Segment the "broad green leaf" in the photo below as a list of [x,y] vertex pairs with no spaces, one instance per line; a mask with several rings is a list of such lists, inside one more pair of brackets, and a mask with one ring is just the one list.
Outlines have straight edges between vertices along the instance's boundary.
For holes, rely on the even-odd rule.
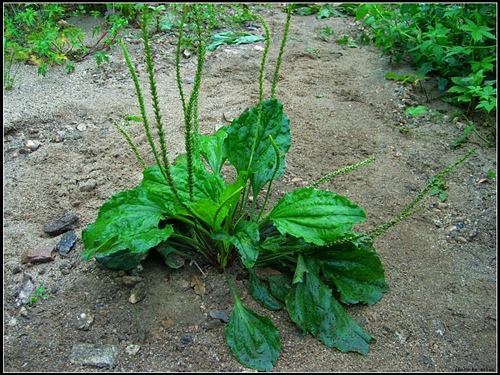
[[293,12],[294,13],[301,16],[306,16],[311,15],[317,12],[318,10],[318,6],[316,5],[311,5],[303,6],[300,4],[296,4],[296,7],[294,7]]
[[160,228],[160,222],[165,216],[164,206],[151,199],[145,189],[139,187],[116,194],[101,207],[96,221],[85,229],[82,234],[85,249],[82,255],[87,261],[96,254],[100,257],[108,256],[119,251],[127,249],[132,253],[144,254],[150,249],[166,239],[174,232],[171,224]]
[[349,243],[331,246],[326,249],[317,258],[323,273],[335,286],[340,295],[341,302],[351,304],[362,302],[370,305],[375,303],[381,299],[383,295],[388,289],[385,279],[383,266],[377,254],[370,243]]
[[300,253],[297,259],[297,263],[293,279],[292,284],[302,283],[304,279],[304,274],[308,272],[308,270],[304,262],[303,256]]
[[228,345],[238,361],[244,366],[261,371],[271,371],[278,360],[281,348],[279,332],[270,319],[259,315],[242,305],[241,301],[237,301],[234,307],[229,321],[225,329],[226,339]]
[[148,252],[140,253],[131,253],[128,249],[124,249],[107,255],[102,255],[96,254],[95,257],[96,261],[106,268],[110,269],[119,270],[130,270],[136,268],[147,256]]
[[235,246],[241,257],[242,262],[245,267],[250,268],[254,266],[259,254],[258,248],[259,236],[258,226],[255,222],[249,221],[240,221],[236,226],[233,234],[229,234],[223,231],[212,234],[212,238],[216,240],[223,240],[228,241]]
[[[266,183],[271,180],[276,166],[276,156],[269,137],[271,135],[283,156],[287,153],[291,144],[289,119],[283,111],[283,105],[275,99],[263,100],[260,125],[257,127],[258,106],[250,108],[232,122],[227,129],[227,136],[225,143],[228,159],[238,172],[246,171],[250,174],[254,174],[252,188],[256,196]],[[281,157],[279,166],[275,178],[281,177],[284,172],[285,166],[284,157]],[[255,148],[251,163],[250,162],[254,140],[255,140]]]
[[415,117],[418,117],[426,113],[427,113],[427,109],[425,106],[421,105],[413,107],[409,107],[405,110],[405,114],[408,115]]
[[270,291],[273,296],[281,302],[285,302],[285,299],[291,287],[291,279],[287,275],[284,274],[272,275],[267,278],[270,287]]
[[469,55],[472,53],[472,49],[467,47],[459,46],[451,46],[449,47],[448,47],[446,56],[452,56],[458,54],[462,54]]
[[491,71],[493,71],[494,66],[493,62],[494,63],[496,59],[494,56],[488,56],[481,59],[483,60],[477,61],[472,61],[471,64],[472,70],[475,72],[482,70],[486,72]]
[[266,40],[263,36],[250,33],[242,32],[227,31],[215,34],[211,36],[211,43],[207,47],[207,51],[212,51],[221,45],[226,44],[248,44],[256,42]]
[[164,242],[157,246],[156,250],[158,251],[164,260],[165,264],[169,267],[174,269],[178,269],[184,266],[185,260],[181,255],[182,254],[167,242]]
[[364,18],[367,14],[371,13],[374,8],[374,6],[370,4],[361,4],[356,10],[356,17],[355,15],[356,20],[360,20]]
[[200,219],[216,230],[219,230],[222,222],[227,215],[227,209],[223,210],[224,209],[219,210],[220,214],[215,217],[216,214],[220,205],[218,202],[214,202],[211,198],[204,198],[203,199],[199,199],[193,202],[189,202],[188,205],[192,212]]
[[242,190],[246,181],[242,178],[238,178],[234,183],[226,186],[220,195],[217,202],[210,198],[203,198],[193,202],[189,202],[188,205],[194,214],[200,219],[205,222],[216,231],[220,230],[223,222],[233,207],[237,204],[241,194],[241,190]]
[[219,200],[221,207],[222,205],[221,211],[226,210],[222,213],[225,218],[230,211],[231,213],[231,209],[236,206],[240,198],[242,189],[243,189],[246,183],[246,175],[239,175],[236,180],[236,181],[231,184],[227,185],[221,193]]
[[253,298],[260,303],[265,307],[270,310],[281,310],[282,306],[279,301],[275,299],[268,289],[266,285],[258,278],[253,269],[250,270],[249,285],[249,291]]
[[325,4],[319,9],[317,14],[316,17],[318,19],[322,19],[331,17],[340,16],[342,15],[339,11],[334,8],[332,4]]
[[[169,210],[170,215],[174,215],[178,211],[184,212],[184,208],[179,205],[158,166],[155,165],[145,170],[143,180],[140,186],[146,190],[151,198],[158,202],[163,202]],[[224,181],[220,176],[214,175],[207,171],[201,162],[195,160],[193,167],[194,174],[193,201],[208,198],[217,202],[224,187]],[[188,181],[187,160],[186,155],[182,154],[176,159],[175,163],[171,167],[171,173],[179,195],[182,202],[186,203],[190,202],[189,195]]]
[[487,99],[489,100],[481,100],[479,104],[474,108],[479,109],[483,109],[489,113],[490,112],[494,109],[496,108],[496,101],[492,99],[491,100]]
[[210,166],[213,172],[217,174],[220,174],[221,169],[227,157],[224,145],[224,141],[227,136],[226,128],[221,128],[215,133],[209,136],[205,135],[200,135],[199,140],[200,152]]
[[363,354],[367,354],[369,350],[369,344],[373,338],[347,314],[339,302],[333,297],[331,289],[321,281],[318,275],[317,268],[310,259],[306,263],[309,270],[305,275],[305,282],[294,284],[286,298],[286,304],[290,317],[300,328],[310,333],[317,338],[327,346],[336,348],[343,352],[354,351]]
[[[158,166],[153,166],[144,171],[143,181],[137,188],[116,194],[101,207],[96,222],[88,226],[83,232],[82,236],[85,247],[83,257],[88,260],[94,255],[98,255],[102,262],[109,262],[109,258],[103,258],[121,250],[128,249],[133,253],[144,253],[169,237],[173,231],[172,226],[159,227],[161,220],[184,210],[176,200],[170,188],[167,184]],[[213,175],[207,172],[201,163],[195,163],[194,168],[195,179],[194,192],[194,199],[204,199],[208,198],[217,200],[220,196],[224,186],[222,178]],[[179,157],[171,169],[173,178],[180,196],[184,202],[189,202],[189,195],[187,183],[187,163],[185,155]],[[120,257],[126,256],[121,253]]]
[[274,235],[268,236],[265,240],[260,243],[260,247],[263,251],[267,252],[278,253],[292,253],[303,252],[311,249],[316,248],[316,246],[306,242],[303,239],[289,236],[284,236],[277,233]]
[[331,192],[309,188],[302,188],[286,194],[273,209],[268,217],[279,231],[282,234],[289,234],[298,238],[302,238],[307,242],[322,246],[336,239],[347,232],[351,230],[353,224],[365,221],[366,216],[363,210],[344,197]]
[[479,42],[483,41],[483,38],[496,39],[495,35],[494,35],[488,31],[494,30],[493,29],[484,25],[477,25],[472,21],[468,19],[465,19],[466,24],[465,24],[461,26],[461,30],[472,33],[471,34],[472,38],[475,42]]

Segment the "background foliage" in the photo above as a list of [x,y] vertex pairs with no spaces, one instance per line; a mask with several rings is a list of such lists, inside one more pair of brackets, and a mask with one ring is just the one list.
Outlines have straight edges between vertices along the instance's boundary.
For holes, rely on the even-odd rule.
[[438,88],[447,93],[447,100],[455,104],[463,104],[468,106],[469,111],[482,110],[488,113],[496,109],[496,5],[492,3],[488,4],[363,4],[349,10],[368,27],[371,39],[375,45],[397,62],[406,60],[418,70],[418,75],[422,79],[432,76],[436,76]]
[[[64,65],[68,74],[75,70],[75,63],[93,55],[98,65],[110,61],[106,52],[128,25],[139,29],[139,16],[146,5],[141,3],[64,4],[32,4],[14,4],[4,5],[3,45],[4,57],[4,89],[12,88],[20,61],[36,65],[40,75],[44,76],[50,67],[56,65]],[[201,23],[206,30],[211,31],[226,28],[240,28],[247,22],[253,20],[253,15],[249,7],[243,4],[202,4]],[[148,6],[152,16],[149,21],[148,29],[152,33],[176,33],[180,24],[182,4],[171,3],[166,5]],[[70,17],[84,15],[91,16],[101,21],[92,31],[92,35],[96,41],[89,45],[85,41],[85,34],[81,28],[71,24]],[[185,25],[186,30],[182,48],[194,51],[196,46],[194,15],[189,11]]]

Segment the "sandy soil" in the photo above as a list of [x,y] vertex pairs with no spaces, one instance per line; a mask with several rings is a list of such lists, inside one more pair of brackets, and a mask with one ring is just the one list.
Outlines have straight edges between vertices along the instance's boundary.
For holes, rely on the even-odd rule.
[[[378,160],[366,168],[338,178],[323,187],[348,197],[366,210],[369,220],[361,229],[373,228],[401,210],[435,173],[464,154],[469,146],[478,151],[449,178],[448,201],[441,205],[435,196],[426,200],[422,210],[378,239],[375,244],[384,265],[390,290],[375,306],[355,306],[347,309],[376,339],[368,356],[330,350],[310,336],[303,336],[283,311],[267,312],[245,295],[246,304],[275,321],[282,335],[282,352],[275,371],[474,371],[496,370],[496,182],[484,179],[486,171],[496,167],[496,147],[485,147],[474,138],[462,148],[452,149],[449,144],[462,133],[463,122],[454,120],[456,109],[439,102],[425,103],[421,92],[384,79],[387,70],[408,71],[407,67],[393,67],[372,47],[349,48],[319,39],[316,28],[330,25],[337,35],[355,32],[352,18],[332,18],[324,20],[294,16],[277,92],[291,120],[293,144],[287,159],[288,168],[272,199],[334,169],[376,155]],[[231,297],[223,279],[216,271],[204,266],[204,276],[194,264],[175,271],[164,268],[158,258],[147,258],[140,272],[147,288],[146,298],[135,305],[128,302],[131,289],[120,282],[124,274],[107,270],[81,260],[81,231],[96,218],[99,207],[116,192],[135,186],[141,179],[141,168],[112,124],[127,114],[138,113],[133,87],[119,49],[112,49],[111,62],[98,68],[92,59],[76,65],[76,72],[68,76],[61,67],[52,69],[41,79],[33,66],[22,66],[13,90],[4,93],[4,365],[5,371],[84,371],[90,369],[70,363],[72,346],[82,343],[117,346],[118,354],[114,371],[245,371],[224,344],[224,324],[215,324],[206,314],[211,310],[231,311]],[[206,134],[256,103],[258,96],[258,68],[262,52],[253,45],[223,46],[208,55],[200,100],[200,127]],[[175,36],[153,37],[163,114],[170,127],[169,142],[171,155],[183,152],[182,122],[174,69]],[[80,241],[66,259],[58,255],[54,261],[30,267],[20,262],[22,253],[42,245],[55,245],[60,237],[48,237],[41,228],[67,211],[77,214],[81,218],[75,227]],[[31,306],[17,307],[15,301],[28,274],[36,286],[44,285],[50,297]],[[276,58],[285,17],[279,8],[262,11],[273,32],[271,62]],[[433,112],[417,120],[405,117],[403,108],[410,103],[426,104]],[[145,83],[145,69],[140,46],[129,37],[130,50]],[[184,83],[192,88],[196,59],[183,59]],[[195,274],[206,284],[205,295],[196,295],[189,282]],[[89,330],[79,329],[77,318],[83,312],[94,317]],[[42,145],[36,151],[23,153],[24,142],[37,139]],[[132,131],[145,155],[147,146],[140,127]],[[234,266],[242,291],[246,282],[244,272]],[[131,355],[125,350],[131,343],[141,347],[137,354]],[[306,48],[317,48],[320,58],[307,53]],[[487,128],[478,126],[485,137],[491,137]],[[265,85],[269,91],[272,67]],[[90,20],[79,20],[91,29]]]

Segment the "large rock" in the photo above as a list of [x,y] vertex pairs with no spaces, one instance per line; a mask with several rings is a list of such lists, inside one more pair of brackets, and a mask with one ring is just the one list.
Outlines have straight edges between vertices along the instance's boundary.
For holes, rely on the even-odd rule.
[[72,224],[76,223],[79,219],[78,216],[70,212],[66,212],[64,215],[52,223],[46,224],[43,228],[44,232],[52,236],[55,236],[63,233],[67,231],[71,228]]
[[54,250],[53,246],[46,245],[44,246],[38,247],[25,253],[21,257],[21,263],[29,263],[33,264],[49,262],[54,260],[54,256],[53,251]]
[[115,367],[117,358],[118,350],[115,346],[109,345],[78,344],[73,346],[70,359],[70,362],[74,364],[102,368],[107,368],[109,369]]
[[56,250],[63,256],[67,256],[68,254],[74,246],[77,240],[77,236],[75,232],[73,231],[68,231],[62,235],[60,240],[56,246]]

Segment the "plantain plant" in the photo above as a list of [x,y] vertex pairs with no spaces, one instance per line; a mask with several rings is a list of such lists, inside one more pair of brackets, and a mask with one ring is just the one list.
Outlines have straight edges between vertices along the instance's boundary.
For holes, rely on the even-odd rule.
[[[237,360],[246,367],[264,371],[272,370],[280,354],[280,334],[269,317],[259,315],[243,304],[228,268],[237,260],[249,271],[248,290],[255,300],[270,310],[286,309],[292,321],[330,348],[367,354],[372,338],[363,327],[348,315],[343,304],[375,304],[388,289],[382,264],[373,246],[373,240],[415,210],[418,202],[428,193],[437,180],[433,180],[400,215],[367,233],[355,232],[353,226],[366,220],[364,210],[342,195],[316,188],[337,176],[373,162],[374,157],[338,170],[319,178],[307,187],[297,189],[281,197],[272,209],[267,209],[273,182],[284,175],[286,155],[291,145],[290,121],[276,95],[276,87],[290,23],[291,12],[289,8],[283,36],[272,79],[270,96],[265,98],[263,81],[270,41],[268,25],[257,15],[263,26],[266,40],[259,72],[259,102],[212,135],[200,135],[198,124],[198,101],[205,55],[205,39],[199,21],[201,12],[193,5],[197,20],[197,67],[193,88],[188,98],[181,85],[180,62],[183,28],[179,28],[176,56],[176,78],[184,115],[185,153],[170,161],[154,74],[154,67],[147,29],[147,12],[142,17],[142,35],[155,125],[160,147],[155,143],[137,74],[124,42],[121,46],[136,89],[140,112],[134,119],[142,122],[154,161],[154,165],[146,166],[145,160],[124,127],[115,124],[127,141],[144,170],[142,182],[133,189],[117,193],[100,208],[97,219],[83,231],[84,259],[94,258],[108,269],[132,270],[153,250],[160,253],[168,267],[178,268],[178,256],[189,258],[201,256],[225,274],[234,302],[234,307],[225,331],[226,341]],[[270,266],[280,272],[268,277],[258,277],[257,268]],[[232,165],[236,171],[236,177],[228,182],[221,171],[225,165]],[[442,178],[465,159],[467,155],[435,177]],[[186,20],[188,5],[184,5],[182,23]]]

